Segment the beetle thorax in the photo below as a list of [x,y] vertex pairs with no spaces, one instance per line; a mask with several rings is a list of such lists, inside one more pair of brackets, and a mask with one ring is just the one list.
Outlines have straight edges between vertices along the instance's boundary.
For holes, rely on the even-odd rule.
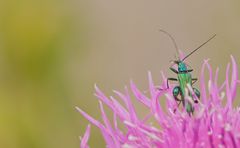
[[181,62],[178,63],[178,70],[179,72],[183,72],[187,71],[187,67],[185,63],[181,61]]

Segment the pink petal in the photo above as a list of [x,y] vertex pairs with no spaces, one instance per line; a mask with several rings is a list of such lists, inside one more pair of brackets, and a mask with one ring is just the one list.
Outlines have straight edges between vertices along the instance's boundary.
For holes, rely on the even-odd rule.
[[227,103],[228,108],[232,108],[232,96],[230,86],[228,78],[229,80],[229,74],[230,64],[227,65],[226,74],[226,89]]
[[87,128],[83,137],[81,140],[80,148],[89,148],[88,143],[87,145],[90,135],[90,123],[87,127]]
[[136,98],[138,100],[148,107],[150,107],[151,103],[151,101],[137,89],[136,85],[132,82],[134,81],[131,81],[130,83],[132,91]]
[[99,128],[102,129],[104,127],[101,123],[90,116],[79,108],[77,107],[75,107],[83,116],[93,124]]
[[126,105],[129,112],[130,117],[131,121],[134,121],[132,122],[136,123],[138,119],[134,108],[130,99],[130,97],[128,93],[126,86],[125,89],[126,95],[124,95],[121,93],[117,91],[114,91],[124,102]]
[[102,102],[100,101],[99,101],[101,113],[102,113],[102,117],[106,127],[106,131],[107,130],[109,134],[112,138],[115,144],[114,143],[115,147],[120,147],[120,143],[118,141],[116,135],[115,137],[115,133],[114,130],[113,130],[111,125],[105,113]]
[[232,97],[235,98],[236,96],[237,85],[238,75],[238,68],[235,60],[233,56],[231,56],[232,68],[232,74],[231,85],[231,89]]
[[206,104],[207,100],[206,86],[205,83],[205,76],[204,78],[205,67],[207,64],[208,60],[204,60],[204,62],[202,66],[200,79],[201,93],[202,102],[205,104]]

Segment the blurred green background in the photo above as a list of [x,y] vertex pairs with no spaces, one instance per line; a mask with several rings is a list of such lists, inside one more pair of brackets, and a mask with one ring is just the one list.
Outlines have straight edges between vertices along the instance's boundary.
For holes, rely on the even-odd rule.
[[[210,62],[214,67],[219,66],[221,73],[220,78],[224,78],[226,65],[230,60],[230,54],[234,55],[239,64],[240,52],[240,2],[236,0],[230,1],[212,0],[211,2],[206,0],[198,1],[169,1],[123,0],[119,1],[103,0],[92,0],[88,1],[78,0],[44,0],[40,1],[22,0],[0,0],[0,148],[62,148],[79,147],[79,136],[83,134],[88,122],[73,107],[78,106],[96,118],[101,120],[97,101],[93,95],[95,82],[108,95],[113,95],[112,89],[122,90],[124,85],[128,85],[131,78],[144,91],[147,87],[147,71],[151,70],[156,83],[160,83],[160,71],[162,70],[169,76],[175,76],[168,69],[170,60],[174,59],[175,49],[168,37],[157,30],[164,29],[174,36],[180,49],[188,53],[216,33],[217,37],[194,55],[189,58],[187,62],[194,68],[194,76],[199,77],[200,66],[204,59],[211,58]],[[104,143],[97,128],[93,127],[91,132],[90,143],[91,147],[104,147]],[[140,108],[140,103],[135,105]],[[144,109],[139,112],[144,114]]]

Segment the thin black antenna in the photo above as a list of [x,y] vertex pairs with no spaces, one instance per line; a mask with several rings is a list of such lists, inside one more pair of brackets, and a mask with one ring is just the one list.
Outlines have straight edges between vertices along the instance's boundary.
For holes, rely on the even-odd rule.
[[180,54],[179,53],[178,47],[175,40],[172,36],[171,34],[166,31],[162,29],[159,29],[159,31],[164,33],[168,36],[169,36],[173,43],[177,53],[177,54],[178,59]]
[[183,61],[195,52],[199,49],[204,45],[214,38],[216,35],[217,34],[214,35],[205,42],[202,44],[197,48],[190,53],[181,60]]

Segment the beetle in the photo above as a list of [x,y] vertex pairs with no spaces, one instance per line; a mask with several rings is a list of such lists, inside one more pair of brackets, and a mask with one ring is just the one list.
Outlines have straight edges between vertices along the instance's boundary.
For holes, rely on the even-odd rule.
[[[171,39],[172,40],[177,51],[178,57],[178,59],[173,61],[173,64],[170,68],[170,70],[176,74],[177,74],[177,78],[167,78],[167,88],[165,89],[169,89],[169,81],[175,81],[179,83],[179,85],[174,87],[172,91],[173,96],[176,102],[177,100],[178,104],[178,108],[181,103],[182,103],[184,107],[189,115],[189,116],[193,115],[194,109],[192,102],[197,103],[198,103],[198,101],[200,98],[200,92],[197,88],[193,87],[193,85],[198,79],[192,77],[191,73],[193,70],[194,69],[189,69],[187,65],[184,61],[190,56],[211,40],[216,36],[216,34],[214,35],[186,56],[182,59],[180,59],[179,55],[179,51],[177,47],[176,43],[173,37],[167,32],[163,30],[159,30],[162,32],[168,35]],[[193,95],[194,94],[190,93],[188,86],[191,86],[193,91],[197,97],[199,99],[198,100],[194,100]],[[189,97],[193,100],[192,101],[185,99],[186,95],[191,96]],[[177,69],[176,69],[172,66],[176,65],[177,65]],[[160,88],[159,90],[164,90]],[[180,97],[180,98],[178,97],[179,95]],[[176,111],[175,109],[174,112]]]

